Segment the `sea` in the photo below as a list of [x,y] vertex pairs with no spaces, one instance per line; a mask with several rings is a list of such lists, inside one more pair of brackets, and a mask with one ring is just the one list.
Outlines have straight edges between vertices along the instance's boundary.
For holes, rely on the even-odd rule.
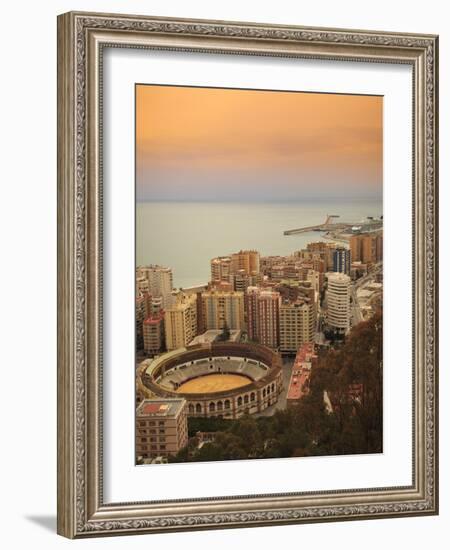
[[352,200],[310,200],[280,203],[184,202],[138,202],[136,206],[136,265],[158,264],[173,269],[174,288],[186,288],[207,283],[210,277],[210,260],[217,256],[224,256],[240,250],[255,249],[262,255],[288,255],[305,247],[310,242],[322,240],[323,232],[312,232],[287,236],[282,233],[286,230],[324,223],[328,214],[339,215],[342,221],[357,224],[369,216],[378,217],[382,215],[382,201],[378,199],[364,199]]

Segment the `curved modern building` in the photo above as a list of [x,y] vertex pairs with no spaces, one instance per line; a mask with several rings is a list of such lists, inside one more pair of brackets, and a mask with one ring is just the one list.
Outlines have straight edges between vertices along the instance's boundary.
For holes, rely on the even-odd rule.
[[232,419],[248,414],[260,412],[275,404],[282,389],[282,362],[280,356],[272,350],[262,345],[225,342],[191,346],[166,353],[152,360],[145,360],[139,367],[140,385],[147,397],[152,396],[158,398],[184,398],[187,402],[187,415],[193,417],[220,417]]
[[350,327],[350,277],[342,273],[329,273],[328,276],[327,299],[327,321],[329,326],[343,332],[347,332]]

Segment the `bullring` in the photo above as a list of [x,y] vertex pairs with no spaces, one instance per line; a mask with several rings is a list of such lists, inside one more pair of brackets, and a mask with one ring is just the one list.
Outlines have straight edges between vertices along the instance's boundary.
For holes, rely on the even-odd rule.
[[246,414],[258,413],[275,404],[282,389],[282,379],[281,358],[276,352],[262,345],[225,342],[190,346],[169,352],[153,359],[146,360],[141,363],[138,373],[138,384],[141,393],[147,397],[170,398],[186,398],[188,417],[220,417],[234,419]]

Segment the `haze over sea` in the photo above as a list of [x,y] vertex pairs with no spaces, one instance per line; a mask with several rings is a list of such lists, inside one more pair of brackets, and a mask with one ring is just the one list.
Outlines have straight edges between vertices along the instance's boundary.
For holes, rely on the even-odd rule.
[[310,199],[300,202],[269,203],[253,202],[138,202],[136,206],[136,265],[157,264],[173,268],[174,287],[188,287],[207,283],[210,278],[210,261],[213,257],[226,255],[244,249],[256,249],[263,255],[287,255],[305,247],[310,242],[322,240],[322,233],[316,232],[288,236],[282,235],[285,230],[324,223],[327,214],[340,215],[340,221],[358,223],[368,216],[382,216],[382,200],[378,198],[359,198],[355,200],[316,200]]

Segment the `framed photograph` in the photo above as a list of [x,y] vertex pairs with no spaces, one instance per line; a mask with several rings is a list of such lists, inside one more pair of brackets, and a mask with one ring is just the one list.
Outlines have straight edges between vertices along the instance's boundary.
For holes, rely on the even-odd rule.
[[437,321],[438,37],[427,35],[71,12],[58,17],[58,533],[69,538],[438,514]]

